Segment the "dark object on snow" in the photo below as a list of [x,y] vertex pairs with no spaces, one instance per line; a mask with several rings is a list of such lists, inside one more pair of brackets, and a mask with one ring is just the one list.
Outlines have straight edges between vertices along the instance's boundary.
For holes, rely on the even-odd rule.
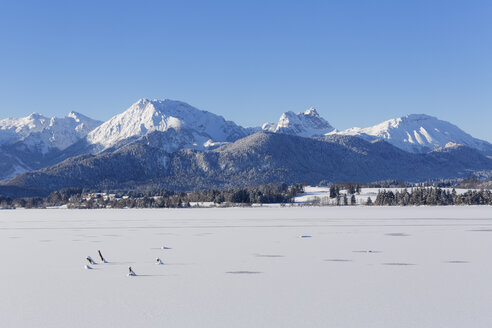
[[98,253],[102,262],[105,263],[107,262],[104,258],[100,250],[98,250]]
[[136,276],[136,275],[132,269],[131,267],[128,268],[129,270],[128,276]]
[[156,264],[160,265],[164,264],[163,263],[160,258],[156,258]]
[[89,256],[86,258],[89,263],[94,265],[95,264],[96,264],[94,260]]

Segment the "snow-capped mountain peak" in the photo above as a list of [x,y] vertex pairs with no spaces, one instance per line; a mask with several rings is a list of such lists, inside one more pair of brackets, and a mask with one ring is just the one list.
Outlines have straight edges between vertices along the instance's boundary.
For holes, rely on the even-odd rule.
[[263,124],[262,129],[266,131],[296,135],[306,137],[321,136],[334,130],[334,129],[325,119],[320,116],[315,108],[311,107],[305,111],[297,114],[291,111],[286,112],[282,114],[278,122],[279,123],[267,123]]
[[40,168],[51,162],[53,158],[59,156],[59,153],[83,138],[93,129],[102,123],[75,112],[71,112],[66,117],[60,118],[55,117],[49,118],[37,113],[33,113],[25,117],[19,118],[9,118],[0,120],[0,146],[3,163],[0,160],[0,167],[2,167],[1,178],[8,178],[20,173]]
[[317,111],[314,107],[310,107],[310,108],[305,111],[304,110],[304,115],[315,116],[319,117],[319,115]]
[[41,119],[45,119],[47,118],[42,115],[36,112],[31,113],[28,117],[27,115],[27,118],[32,120]]
[[358,136],[369,140],[382,139],[406,151],[415,152],[425,152],[433,149],[445,147],[448,145],[459,144],[474,148],[486,153],[492,152],[492,145],[485,141],[474,138],[456,126],[448,122],[440,120],[438,118],[424,114],[411,114],[402,117],[391,119],[370,127],[364,128],[351,128],[344,131],[334,131],[330,134],[351,135]]
[[38,132],[43,130],[49,122],[49,119],[37,113],[33,113],[28,116],[21,118],[8,118],[0,120],[0,144],[8,143],[22,138],[28,135],[33,132]]
[[153,131],[159,131],[164,132],[172,129],[178,132],[182,131],[187,137],[192,146],[203,148],[205,143],[210,140],[216,142],[234,141],[247,135],[246,130],[230,121],[226,121],[223,117],[196,108],[184,102],[167,99],[159,100],[140,99],[124,112],[115,116],[88,134],[87,141],[96,146],[96,150],[104,150],[117,144],[126,143]]
[[67,118],[71,118],[75,120],[77,122],[81,122],[89,120],[93,120],[84,115],[75,111],[72,111],[68,113]]
[[38,151],[45,153],[51,149],[55,148],[59,150],[63,150],[75,142],[84,137],[93,129],[102,123],[75,112],[71,112],[65,118],[58,118],[56,117],[48,118],[38,113],[33,113],[26,117],[20,118],[11,118],[0,120],[0,144],[12,144],[21,141],[27,146]]

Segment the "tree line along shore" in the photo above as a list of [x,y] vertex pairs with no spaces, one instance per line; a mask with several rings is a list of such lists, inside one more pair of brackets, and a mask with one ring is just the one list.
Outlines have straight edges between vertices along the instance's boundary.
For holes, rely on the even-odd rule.
[[[13,199],[0,195],[0,209],[65,207],[76,209],[113,208],[169,208],[250,206],[254,204],[278,204],[284,206],[423,206],[478,205],[492,205],[492,193],[489,187],[490,181],[469,180],[430,182],[412,184],[407,182],[385,181],[368,184],[348,183],[328,184],[329,191],[325,197],[313,197],[308,201],[300,203],[296,201],[296,197],[304,194],[304,189],[307,184],[296,184],[290,186],[284,183],[275,183],[222,190],[211,189],[207,190],[197,190],[189,192],[160,190],[144,191],[113,191],[87,190],[76,188],[69,188],[53,192],[46,197],[23,198]],[[377,194],[371,198],[361,199],[361,192],[362,188],[378,188]],[[469,190],[458,193],[454,187]]]

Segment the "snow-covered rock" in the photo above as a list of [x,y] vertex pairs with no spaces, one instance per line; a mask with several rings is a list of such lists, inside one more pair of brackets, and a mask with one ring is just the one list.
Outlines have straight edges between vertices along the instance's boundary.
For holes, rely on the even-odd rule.
[[190,141],[187,136],[187,146],[202,149],[224,142],[231,142],[248,135],[248,131],[232,122],[226,120],[222,117],[206,111],[199,110],[186,103],[167,99],[163,100],[155,100],[141,99],[124,112],[115,116],[88,134],[87,141],[95,147],[98,152],[111,147],[124,145],[151,132],[157,131],[164,132],[172,129],[192,137]]
[[368,140],[382,139],[403,150],[416,153],[421,152],[425,152],[433,149],[447,147],[452,147],[459,144],[473,148],[485,153],[492,153],[492,145],[485,141],[473,137],[454,125],[448,122],[440,120],[438,118],[423,114],[412,114],[402,117],[388,120],[372,127],[362,128],[355,127],[342,131],[333,131],[329,134],[349,135],[358,136]]
[[133,268],[129,267],[129,273],[126,275],[129,277],[136,276],[136,273],[131,269]]
[[282,114],[278,122],[279,123],[267,123],[263,124],[262,129],[265,131],[295,135],[305,137],[309,137],[322,136],[334,130],[334,128],[323,118],[319,115],[315,108],[310,108],[302,113],[296,113],[289,111]]

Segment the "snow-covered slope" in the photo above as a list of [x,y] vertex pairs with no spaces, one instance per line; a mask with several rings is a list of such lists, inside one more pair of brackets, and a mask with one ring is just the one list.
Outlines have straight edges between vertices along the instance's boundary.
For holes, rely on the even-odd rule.
[[423,114],[412,114],[400,118],[392,119],[371,127],[363,128],[356,127],[343,131],[334,131],[329,134],[350,135],[362,137],[368,140],[383,139],[397,147],[406,151],[415,152],[425,152],[433,149],[460,144],[476,149],[487,154],[492,154],[492,145],[485,141],[473,137],[454,125],[448,122],[440,120],[437,118]]
[[102,123],[75,112],[70,112],[65,118],[48,118],[36,113],[23,118],[9,118],[0,120],[0,179],[12,177],[20,173],[37,169],[53,164],[67,157],[62,154],[68,147],[82,139],[93,129]]
[[[215,114],[195,108],[183,102],[171,100],[155,100],[141,99],[125,111],[102,123],[74,112],[63,118],[48,118],[35,113],[25,118],[0,120],[0,179],[10,178],[19,173],[48,167],[75,156],[97,154],[104,151],[108,154],[130,146],[138,145],[153,148],[150,153],[158,150],[165,153],[166,158],[184,148],[193,148],[200,151],[218,148],[230,149],[222,146],[263,130],[270,133],[264,133],[256,139],[248,139],[250,143],[246,148],[251,156],[245,159],[241,150],[221,162],[236,168],[241,165],[250,165],[254,170],[265,167],[264,158],[281,148],[290,145],[291,159],[300,158],[298,153],[305,150],[302,161],[313,153],[310,142],[314,142],[311,137],[326,136],[323,141],[339,143],[345,147],[346,139],[359,146],[359,141],[381,139],[391,143],[379,142],[375,146],[378,155],[386,162],[390,153],[404,153],[392,146],[416,153],[433,151],[432,160],[447,156],[458,163],[447,171],[448,177],[454,172],[462,173],[455,168],[459,166],[465,170],[489,169],[488,163],[481,165],[470,163],[470,156],[474,156],[475,149],[486,155],[492,156],[492,145],[487,142],[474,138],[454,125],[427,115],[411,115],[387,121],[369,128],[354,128],[344,131],[337,131],[312,108],[302,113],[285,112],[277,123],[266,123],[260,128],[244,128]],[[272,145],[256,153],[255,163],[251,162],[254,148],[261,138],[272,141]],[[184,152],[188,157],[185,162],[200,156],[193,151]],[[286,159],[285,154],[279,154],[279,167]],[[351,172],[339,179],[348,180],[356,173]],[[315,172],[331,172],[333,165]],[[366,165],[374,156],[359,159]],[[359,178],[361,182],[372,173],[367,172]],[[300,167],[290,162],[293,173]],[[334,156],[320,159],[327,162],[338,157]],[[431,175],[443,169],[439,168],[427,174]],[[197,166],[202,165],[201,159],[196,159]],[[473,148],[471,153],[462,149]],[[407,179],[420,178],[408,175]],[[139,157],[134,152],[128,156]],[[178,168],[183,172],[185,164]],[[333,149],[327,152],[333,156]],[[272,160],[267,160],[266,164],[270,165]],[[210,170],[217,168],[212,164]],[[353,138],[348,136],[357,136],[362,138]],[[100,165],[105,168],[107,162]],[[380,166],[379,158],[376,164]]]
[[296,113],[289,111],[282,114],[278,122],[279,123],[267,123],[263,124],[262,129],[265,131],[295,135],[305,137],[321,136],[334,130],[334,129],[325,119],[320,116],[314,108],[310,108],[302,113]]
[[94,120],[76,112],[70,112],[66,117],[62,118],[53,117],[49,118],[43,116],[37,113],[35,113],[23,118],[9,118],[0,120],[0,145],[6,145],[21,142],[30,149],[39,151],[45,153],[54,148],[59,150],[63,150],[77,141],[84,137],[93,129],[103,122]]
[[37,113],[35,113],[23,118],[8,118],[0,120],[0,144],[4,144],[17,141],[29,135],[30,133],[42,131],[49,123],[49,119]]
[[219,142],[231,142],[248,135],[248,131],[232,122],[226,120],[222,117],[206,111],[199,110],[183,102],[171,100],[155,100],[141,99],[124,112],[115,116],[88,134],[87,141],[95,146],[97,152],[117,145],[121,146],[151,132],[158,131],[164,132],[173,129],[177,132],[183,132],[183,135],[192,136],[189,146],[201,149]]

